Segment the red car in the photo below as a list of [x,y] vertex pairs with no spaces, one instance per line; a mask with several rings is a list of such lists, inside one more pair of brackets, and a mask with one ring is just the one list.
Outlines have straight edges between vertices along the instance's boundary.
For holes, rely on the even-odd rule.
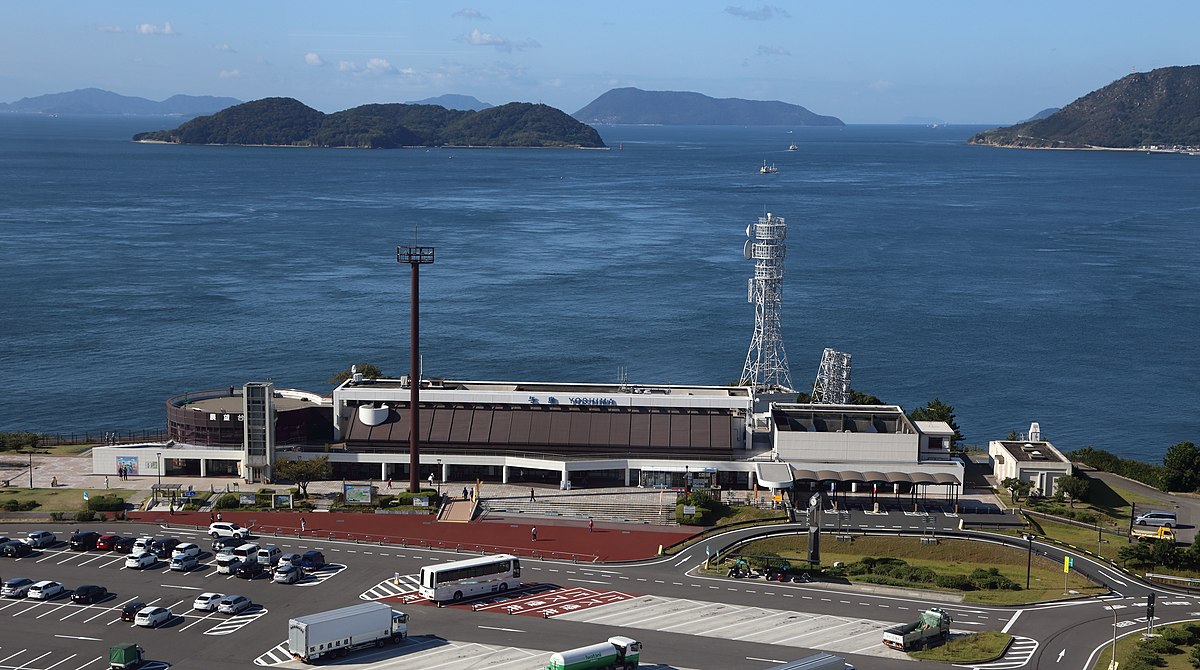
[[116,543],[122,539],[120,535],[113,535],[103,535],[97,539],[96,546],[97,550],[111,551],[115,549]]

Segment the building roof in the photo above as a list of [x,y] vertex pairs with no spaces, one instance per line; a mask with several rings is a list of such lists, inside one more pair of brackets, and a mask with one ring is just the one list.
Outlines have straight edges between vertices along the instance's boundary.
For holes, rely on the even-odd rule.
[[806,403],[802,404],[775,404],[772,411],[776,429],[780,431],[815,432],[851,432],[856,433],[915,434],[915,428],[898,406],[878,405],[831,405]]
[[941,421],[913,421],[918,431],[925,435],[937,437],[952,437],[955,431],[947,422]]
[[992,441],[992,445],[999,445],[1010,457],[1019,462],[1069,463],[1071,461],[1047,441]]
[[[730,386],[653,385],[538,382],[486,381],[448,380],[435,378],[423,380],[421,389],[504,393],[619,394],[680,395],[749,398],[752,391],[751,387]],[[381,389],[409,389],[409,381],[407,377],[400,379],[370,379],[359,382],[348,380],[343,384],[343,388],[375,387]]]
[[[428,404],[421,402],[421,443],[434,447],[488,451],[507,450],[559,455],[655,456],[732,459],[734,446],[733,413],[726,410],[691,410],[553,405],[532,405]],[[387,408],[385,418],[376,425],[367,425],[359,411],[353,413],[345,438],[348,447],[390,447],[407,449],[411,424],[406,406]]]

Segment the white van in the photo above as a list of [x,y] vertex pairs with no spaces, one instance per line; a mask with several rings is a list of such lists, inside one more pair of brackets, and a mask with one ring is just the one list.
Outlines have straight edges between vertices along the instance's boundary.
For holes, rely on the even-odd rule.
[[253,543],[246,543],[234,549],[231,553],[233,556],[238,558],[243,562],[255,562],[257,559],[257,555],[260,549],[260,545]]
[[256,560],[265,567],[273,567],[279,562],[283,552],[276,546],[271,545],[258,550]]
[[1139,515],[1134,522],[1139,526],[1146,525],[1173,528],[1177,526],[1177,516],[1175,512],[1155,510]]
[[235,574],[236,570],[242,563],[242,559],[229,553],[220,555],[216,558],[217,573],[221,574]]

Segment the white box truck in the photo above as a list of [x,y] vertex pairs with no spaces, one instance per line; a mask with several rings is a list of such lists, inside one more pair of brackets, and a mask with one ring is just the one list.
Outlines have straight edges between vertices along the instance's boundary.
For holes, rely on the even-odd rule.
[[312,662],[325,655],[336,655],[343,656],[350,651],[372,645],[381,647],[386,643],[399,643],[407,637],[407,615],[379,602],[368,602],[348,607],[294,618],[289,621],[288,650],[294,658],[306,662]]

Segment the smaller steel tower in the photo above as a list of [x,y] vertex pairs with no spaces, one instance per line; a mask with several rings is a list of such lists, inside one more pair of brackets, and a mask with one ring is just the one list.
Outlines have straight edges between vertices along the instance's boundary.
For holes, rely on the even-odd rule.
[[837,351],[831,348],[826,348],[823,352],[821,363],[815,380],[813,384],[812,402],[823,404],[847,404],[849,399],[851,368],[851,354]]
[[744,248],[745,259],[755,261],[754,275],[748,282],[748,302],[755,303],[755,326],[739,385],[751,385],[761,389],[792,390],[789,371],[781,330],[781,307],[787,227],[783,218],[767,213],[746,229],[747,241]]

